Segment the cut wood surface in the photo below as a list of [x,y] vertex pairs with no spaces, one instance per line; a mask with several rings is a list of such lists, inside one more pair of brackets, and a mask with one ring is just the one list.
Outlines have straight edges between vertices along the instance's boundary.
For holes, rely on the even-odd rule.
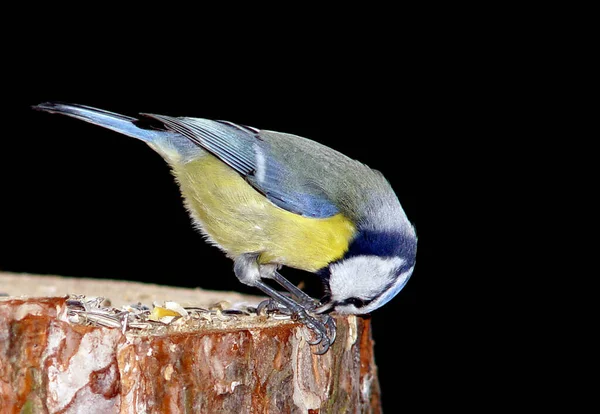
[[337,337],[329,352],[318,356],[307,342],[312,336],[306,328],[288,318],[255,314],[250,310],[264,298],[233,293],[169,287],[131,282],[0,273],[0,294],[9,294],[0,298],[0,413],[38,412],[63,413],[216,413],[359,413],[380,412],[379,390],[369,318],[336,315]]

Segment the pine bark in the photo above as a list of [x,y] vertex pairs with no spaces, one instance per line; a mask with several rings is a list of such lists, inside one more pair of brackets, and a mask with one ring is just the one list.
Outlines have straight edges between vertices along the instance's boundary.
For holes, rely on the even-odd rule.
[[[219,316],[205,319],[180,318],[178,323],[158,324],[142,329],[127,327],[107,327],[74,319],[66,296],[24,297],[14,295],[0,298],[0,413],[69,413],[73,412],[108,413],[381,413],[377,370],[374,359],[370,319],[360,317],[336,315],[337,339],[325,355],[316,355],[306,340],[307,330],[294,321],[254,315]],[[16,289],[14,280],[59,285],[62,278],[35,277],[24,275],[0,274],[0,292],[23,294],[23,282]],[[227,297],[227,293],[190,290],[195,297]],[[147,289],[149,285],[127,283],[135,292]],[[91,294],[85,288],[70,294]],[[163,300],[178,300],[177,293],[172,295]],[[97,285],[98,281],[91,281],[94,290],[101,290]],[[114,286],[125,282],[103,281]],[[86,285],[86,280],[78,279],[76,283]],[[52,290],[62,295],[60,286]],[[155,287],[158,296],[162,287]]]

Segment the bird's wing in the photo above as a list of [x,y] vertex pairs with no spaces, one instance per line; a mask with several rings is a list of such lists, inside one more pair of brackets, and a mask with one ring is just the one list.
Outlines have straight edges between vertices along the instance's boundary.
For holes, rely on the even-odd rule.
[[199,118],[184,118],[150,114],[141,114],[161,121],[169,129],[182,135],[214,155],[244,177],[250,185],[263,194],[274,204],[288,211],[308,217],[323,218],[338,214],[338,208],[327,196],[314,178],[315,172],[298,167],[298,158],[311,156],[305,152],[296,150],[287,154],[277,145],[278,150],[274,151],[259,130],[225,121],[216,121]]

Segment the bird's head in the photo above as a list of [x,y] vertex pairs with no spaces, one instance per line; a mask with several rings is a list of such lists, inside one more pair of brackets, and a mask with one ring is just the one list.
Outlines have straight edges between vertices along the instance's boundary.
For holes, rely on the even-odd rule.
[[405,285],[412,274],[415,266],[417,240],[414,231],[408,234],[388,232],[362,232],[352,243],[343,258],[329,265],[323,272],[327,297],[323,304],[318,311],[323,312],[333,309],[342,314],[364,314],[369,313],[390,301]]

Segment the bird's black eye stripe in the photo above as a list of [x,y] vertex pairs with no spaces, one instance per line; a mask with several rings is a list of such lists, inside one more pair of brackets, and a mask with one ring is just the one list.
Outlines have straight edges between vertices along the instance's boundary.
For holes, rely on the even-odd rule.
[[351,297],[339,302],[339,305],[353,305],[357,308],[360,308],[365,306],[372,302],[372,299],[363,299],[356,297]]

